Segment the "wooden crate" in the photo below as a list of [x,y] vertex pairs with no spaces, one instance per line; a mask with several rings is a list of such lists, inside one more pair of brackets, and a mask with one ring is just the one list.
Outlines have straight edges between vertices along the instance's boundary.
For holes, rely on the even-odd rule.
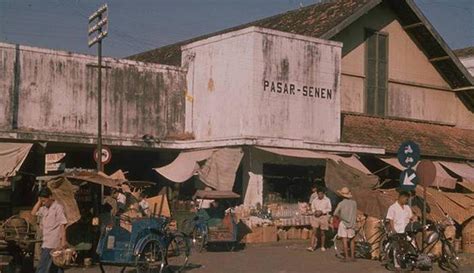
[[463,226],[462,231],[462,248],[464,253],[474,253],[474,218],[472,218],[466,222]]

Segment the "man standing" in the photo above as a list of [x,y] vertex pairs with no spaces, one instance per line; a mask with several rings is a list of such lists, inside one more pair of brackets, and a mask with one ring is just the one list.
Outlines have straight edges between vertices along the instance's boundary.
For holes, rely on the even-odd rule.
[[[410,207],[408,204],[410,197],[410,193],[403,191],[401,191],[396,202],[389,207],[386,218],[390,221],[390,228],[392,232],[400,234],[405,232],[405,228],[410,222],[416,218],[416,216],[414,216]],[[397,242],[395,242],[393,254],[393,260],[395,268],[400,268],[399,262],[397,258],[397,250],[399,246]]]
[[[344,187],[336,192],[344,198],[337,206],[333,214],[338,217],[340,221],[337,234],[343,241],[344,255],[345,253],[344,261],[347,261],[350,257],[351,261],[355,261],[355,239],[354,241],[355,233],[354,227],[355,228],[357,213],[357,206],[356,202],[352,198],[352,194],[349,188]],[[350,242],[350,256],[349,253],[349,240]]]
[[311,186],[311,192],[312,192],[310,197],[309,200],[309,204],[311,205],[314,199],[316,199],[318,195],[317,191],[317,187],[318,186],[315,185]]
[[317,246],[318,237],[318,233],[320,234],[321,244],[321,251],[325,251],[325,233],[329,228],[329,214],[332,209],[330,200],[325,196],[325,192],[321,189],[317,189],[317,197],[312,200],[311,204],[311,208],[313,215],[311,222],[312,229],[311,243],[310,247],[308,247],[307,251],[314,251]]
[[[52,263],[52,258],[50,254],[51,251],[60,248],[64,248],[67,246],[66,235],[66,228],[67,220],[65,216],[63,206],[53,199],[51,191],[47,188],[44,188],[40,191],[38,200],[32,210],[32,215],[41,217],[40,227],[42,231],[42,240],[43,238],[39,263],[36,273],[50,273],[50,268],[55,267]],[[63,269],[57,267],[57,273],[64,273]]]
[[407,205],[410,197],[410,193],[402,191],[399,194],[397,201],[389,207],[386,218],[389,220],[390,224],[391,230],[396,233],[404,233],[406,227],[414,217],[411,208]]

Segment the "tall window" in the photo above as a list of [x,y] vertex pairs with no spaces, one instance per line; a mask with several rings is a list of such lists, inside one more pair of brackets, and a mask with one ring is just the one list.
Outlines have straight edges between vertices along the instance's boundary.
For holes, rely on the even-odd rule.
[[388,38],[387,34],[371,30],[367,30],[366,33],[367,38],[366,41],[366,113],[374,115],[384,115],[385,113],[388,81]]

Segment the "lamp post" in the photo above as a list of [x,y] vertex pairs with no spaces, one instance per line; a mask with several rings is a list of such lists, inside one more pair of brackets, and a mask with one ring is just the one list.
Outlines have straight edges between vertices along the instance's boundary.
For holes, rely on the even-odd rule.
[[[88,46],[91,47],[96,44],[98,44],[98,68],[97,91],[98,115],[98,122],[97,149],[97,172],[103,172],[102,151],[102,40],[107,36],[108,24],[108,8],[107,4],[104,4],[88,18]],[[102,184],[101,189],[101,200],[103,200],[104,192],[104,187]]]

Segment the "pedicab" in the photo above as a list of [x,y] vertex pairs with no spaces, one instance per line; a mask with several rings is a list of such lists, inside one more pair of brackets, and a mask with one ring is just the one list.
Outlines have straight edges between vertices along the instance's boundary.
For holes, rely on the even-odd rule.
[[[229,210],[226,212],[218,207],[212,207],[208,209],[198,209],[193,219],[188,220],[184,225],[187,225],[191,231],[192,243],[193,248],[200,252],[205,248],[221,245],[227,247],[228,250],[233,250],[238,243],[238,223],[234,214]],[[220,202],[224,202],[234,200],[241,196],[231,191],[210,191],[198,190],[194,196],[195,199],[199,200],[210,200]]]
[[161,210],[157,213],[157,203],[148,217],[130,217],[125,213],[118,216],[102,230],[97,249],[101,272],[105,273],[105,266],[115,266],[122,267],[122,273],[128,267],[134,267],[137,273],[148,273],[155,272],[159,273],[170,272],[179,272],[186,267],[189,259],[190,251],[190,242],[189,237],[179,232],[170,230],[170,218],[162,215]]

